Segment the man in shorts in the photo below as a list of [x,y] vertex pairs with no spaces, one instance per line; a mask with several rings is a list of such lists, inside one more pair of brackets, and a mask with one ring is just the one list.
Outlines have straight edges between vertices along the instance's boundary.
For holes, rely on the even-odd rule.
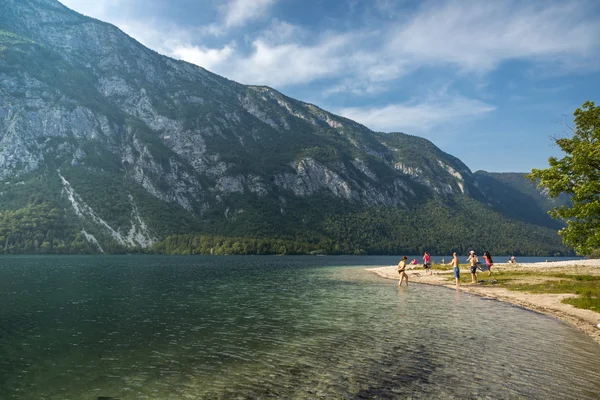
[[478,259],[474,251],[472,250],[471,249],[470,254],[470,255],[467,261],[468,262],[470,263],[470,270],[472,278],[472,283],[477,283],[477,269]]
[[453,268],[453,274],[456,281],[456,288],[458,289],[460,286],[460,275],[459,260],[457,256],[456,252],[453,253],[453,258],[450,264]]

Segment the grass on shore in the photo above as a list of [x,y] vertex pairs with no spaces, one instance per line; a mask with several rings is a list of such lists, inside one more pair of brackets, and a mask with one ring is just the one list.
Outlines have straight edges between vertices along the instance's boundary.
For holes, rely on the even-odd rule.
[[[570,304],[578,308],[591,310],[600,313],[600,276],[545,272],[539,271],[513,271],[492,270],[492,275],[488,276],[487,272],[478,271],[477,277],[479,284],[484,285],[504,287],[510,290],[541,294],[573,294],[578,296],[562,300],[563,303]],[[469,284],[472,276],[464,266],[461,270],[461,283]],[[446,265],[434,265],[435,270],[449,270]],[[449,281],[454,281],[454,277],[449,277]]]
[[508,289],[533,293],[566,293],[579,295],[574,298],[569,298],[562,300],[563,303],[570,304],[578,308],[589,309],[593,311],[600,312],[600,276],[582,275],[565,275],[560,279],[547,281],[535,284],[521,284],[515,283],[509,286]]

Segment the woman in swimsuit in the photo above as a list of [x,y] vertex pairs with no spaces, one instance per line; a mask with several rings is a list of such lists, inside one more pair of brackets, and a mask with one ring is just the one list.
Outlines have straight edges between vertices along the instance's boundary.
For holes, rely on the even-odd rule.
[[403,279],[406,279],[406,286],[408,286],[408,276],[405,271],[406,267],[407,256],[403,256],[401,261],[399,262],[398,267],[398,272],[400,275],[400,280],[398,286],[402,286],[402,283]]
[[489,252],[487,251],[485,251],[483,257],[488,268],[488,276],[491,276],[492,272],[491,273],[491,269],[493,265],[493,261],[491,256]]
[[453,268],[453,270],[454,276],[456,280],[456,287],[459,288],[460,286],[460,277],[459,260],[455,252],[453,254],[453,258],[450,264]]

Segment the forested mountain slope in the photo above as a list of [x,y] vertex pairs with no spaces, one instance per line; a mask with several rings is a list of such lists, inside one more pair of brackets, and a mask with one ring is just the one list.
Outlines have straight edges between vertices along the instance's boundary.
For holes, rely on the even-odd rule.
[[490,175],[472,173],[460,160],[440,150],[427,140],[402,133],[376,133],[355,122],[284,95],[268,87],[242,85],[185,62],[174,60],[146,48],[112,25],[77,14],[53,0],[0,0],[0,252],[129,252],[134,251],[240,253],[394,253],[420,251],[425,248],[442,252],[473,247],[507,253],[550,254],[569,251],[561,246],[555,225],[516,211],[523,197],[499,196],[489,192]]

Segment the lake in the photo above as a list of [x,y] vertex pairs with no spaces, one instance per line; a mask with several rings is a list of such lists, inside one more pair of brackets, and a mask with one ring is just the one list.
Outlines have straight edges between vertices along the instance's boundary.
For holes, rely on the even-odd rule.
[[439,398],[444,399],[495,398],[597,399],[600,392],[600,346],[574,328],[555,319],[506,304],[439,287],[420,285],[398,288],[395,281],[385,280],[365,271],[365,267],[397,264],[398,257],[314,257],[92,256],[0,256],[0,399],[94,399],[105,397],[125,399],[335,398]]

